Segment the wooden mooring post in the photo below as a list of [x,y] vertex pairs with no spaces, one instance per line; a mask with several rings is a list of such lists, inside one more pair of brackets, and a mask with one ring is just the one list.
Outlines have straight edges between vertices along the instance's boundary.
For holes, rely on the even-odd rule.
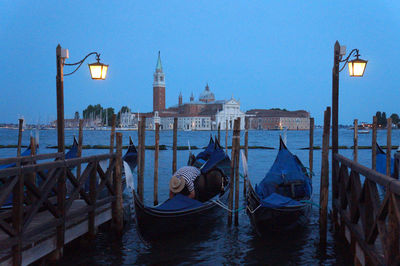
[[239,205],[239,189],[240,185],[239,178],[239,168],[240,148],[240,117],[235,120],[234,130],[234,134],[236,139],[235,144],[235,156],[234,161],[235,159],[235,165],[234,169],[235,173],[235,200],[234,219],[234,225],[238,227],[239,221],[239,211],[238,213]]
[[110,137],[110,146],[109,150],[111,154],[112,153],[114,152],[114,144],[115,136],[116,120],[116,116],[114,113],[112,116],[111,128]]
[[391,138],[392,124],[392,120],[393,119],[389,118],[387,120],[387,141],[386,158],[386,174],[387,176],[391,176]]
[[140,200],[143,201],[144,197],[144,177],[145,155],[145,134],[146,118],[142,116],[140,122],[139,120],[138,137],[138,161],[137,166],[138,176],[137,189],[138,195]]
[[324,247],[326,246],[327,234],[327,210],[329,194],[329,149],[330,129],[330,125],[331,109],[329,106],[324,112],[324,125],[323,129],[322,152],[321,168],[320,191],[320,201],[319,218],[320,240],[320,245]]
[[372,133],[372,146],[371,144],[372,152],[372,169],[375,170],[376,170],[376,163],[377,145],[377,117],[375,116],[373,116]]
[[313,171],[313,155],[314,137],[314,118],[312,117],[310,118],[309,133],[309,166],[310,176],[312,179]]
[[123,228],[123,208],[122,185],[122,133],[118,132],[116,135],[116,150],[115,167],[113,173],[113,186],[115,193],[115,200],[112,205],[112,224],[115,232],[118,236],[122,236]]
[[[36,155],[36,146],[35,139],[32,135],[30,138],[30,145],[29,143],[30,149],[30,155],[32,156]],[[27,174],[26,176],[27,180],[33,184],[36,184],[36,175],[32,173],[33,174]],[[28,199],[31,204],[35,199],[35,195],[32,192],[28,191]],[[32,160],[31,164],[35,164],[34,160],[33,162]]]
[[228,120],[226,120],[225,129],[225,152],[227,155],[228,147]]
[[[246,159],[247,164],[248,162],[248,139],[249,121],[249,117],[245,117],[245,127],[244,144],[244,152]],[[243,184],[243,195],[246,195],[247,192],[246,183],[247,176],[246,175]]]
[[221,124],[219,121],[218,126],[218,141],[220,144],[220,132]]
[[353,144],[353,159],[356,163],[358,160],[358,119],[354,119],[354,127]]
[[[83,136],[83,124],[84,120],[82,119],[79,120],[78,143],[77,156],[79,159],[82,155]],[[81,172],[81,164],[78,164],[76,174],[77,174],[77,178],[79,179]]]
[[176,117],[174,117],[173,130],[173,153],[172,170],[172,174],[174,174],[176,172],[177,168],[177,136],[178,118]]
[[22,138],[23,124],[24,120],[23,119],[19,119],[19,126],[18,137],[17,152],[17,156],[18,158],[21,154],[21,148]]
[[[231,158],[230,177],[229,189],[228,206],[229,209],[228,214],[228,225],[231,225],[233,216],[232,212],[233,208],[234,193],[235,185],[235,179],[236,159],[236,155],[239,151],[237,149],[237,143],[238,139],[240,136],[236,137],[236,135],[239,131],[241,127],[237,128],[239,126],[238,125],[235,119],[234,124],[232,139]],[[239,144],[240,146],[240,141]]]
[[154,206],[157,205],[158,205],[158,176],[159,158],[159,130],[160,126],[159,123],[155,123],[155,142],[154,161]]

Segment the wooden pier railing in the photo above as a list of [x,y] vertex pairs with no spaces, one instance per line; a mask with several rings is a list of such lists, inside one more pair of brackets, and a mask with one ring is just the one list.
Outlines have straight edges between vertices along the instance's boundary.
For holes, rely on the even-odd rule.
[[[112,219],[114,228],[122,230],[122,218],[117,216],[122,216],[122,190],[115,185],[121,185],[121,138],[117,139],[117,153],[71,159],[65,160],[63,154],[59,153],[0,159],[0,165],[15,163],[15,167],[0,170],[0,265],[25,265],[33,262],[53,252],[62,255],[64,245],[85,233],[92,237],[96,232],[96,227]],[[87,165],[77,179],[72,169],[81,164]],[[109,159],[110,163],[107,171],[103,170],[98,162]],[[37,182],[32,182],[28,177],[34,175]],[[12,205],[5,206],[5,202],[9,202],[12,197]],[[46,159],[56,159],[55,161],[39,162]]]
[[[333,158],[336,176],[332,175],[332,194],[333,220],[335,229],[347,242],[354,257],[354,265],[397,265],[400,261],[400,252],[399,245],[400,235],[399,231],[400,223],[400,182],[398,179],[398,166],[394,178],[379,173],[372,169],[368,168],[338,154],[335,154]],[[399,165],[400,155],[396,153],[395,158],[396,167]]]

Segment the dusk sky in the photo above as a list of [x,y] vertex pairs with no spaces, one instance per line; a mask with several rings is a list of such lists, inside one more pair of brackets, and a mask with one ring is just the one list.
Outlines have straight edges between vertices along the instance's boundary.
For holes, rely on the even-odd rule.
[[[0,5],[0,122],[17,123],[18,115],[23,115],[28,123],[47,122],[56,118],[56,47],[58,43],[69,49],[70,57],[65,63],[77,62],[92,50],[101,53],[102,62],[110,65],[107,79],[103,81],[91,80],[87,64],[96,61],[92,56],[76,73],[64,78],[65,118],[72,118],[75,111],[81,112],[90,104],[100,104],[104,107],[113,107],[118,111],[124,104],[139,112],[152,111],[152,81],[159,49],[166,78],[166,106],[176,105],[181,91],[185,103],[193,93],[197,99],[207,83],[217,99],[240,99],[242,111],[257,108],[285,108],[289,110],[308,110],[320,125],[323,121],[323,111],[331,102],[333,47],[336,40],[347,47],[347,52],[354,48],[359,48],[362,59],[369,60],[364,78],[349,78],[347,66],[340,74],[340,95],[339,124],[351,124],[354,118],[370,123],[376,111],[384,111],[388,114],[399,113],[400,75],[397,64],[400,60],[400,1],[170,1],[13,1],[1,0]],[[65,67],[65,73],[74,69]]]

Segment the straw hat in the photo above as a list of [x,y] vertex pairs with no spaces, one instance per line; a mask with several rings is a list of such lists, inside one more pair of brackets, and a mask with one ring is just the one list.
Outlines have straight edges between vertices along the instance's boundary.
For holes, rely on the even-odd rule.
[[185,186],[185,179],[176,177],[177,176],[172,176],[172,177],[169,184],[170,190],[174,193],[178,193],[183,190],[183,189]]

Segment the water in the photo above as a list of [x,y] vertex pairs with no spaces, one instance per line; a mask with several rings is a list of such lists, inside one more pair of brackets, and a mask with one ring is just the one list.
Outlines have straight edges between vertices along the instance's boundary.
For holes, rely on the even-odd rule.
[[[200,231],[193,228],[171,239],[163,239],[151,245],[144,244],[138,236],[134,222],[129,223],[122,239],[115,241],[109,232],[100,231],[96,240],[92,245],[67,248],[62,264],[118,265],[123,264],[129,265],[152,264],[245,264],[292,265],[332,264],[352,264],[347,253],[340,244],[335,241],[330,230],[326,250],[321,250],[318,244],[318,209],[314,206],[312,212],[308,226],[294,233],[272,235],[261,239],[253,232],[248,218],[244,211],[239,212],[239,227],[227,227],[226,222],[226,212],[221,212],[221,217],[217,218],[214,225]],[[250,149],[248,162],[250,178],[253,184],[262,180],[275,158],[278,150],[256,150]],[[165,200],[168,196],[168,183],[171,175],[172,161],[172,150],[160,151],[159,158],[159,201]],[[300,158],[304,165],[308,166],[308,150],[299,150],[308,146],[309,136],[307,131],[287,131],[287,147]],[[249,146],[266,146],[278,148],[279,143],[279,131],[249,131]],[[203,147],[208,144],[210,133],[217,133],[216,132],[178,132],[178,146],[187,146],[189,140],[191,146]],[[153,171],[154,151],[146,150],[145,185],[144,192],[146,204],[152,204],[153,198]],[[313,202],[319,203],[319,184],[321,165],[321,150],[315,150],[314,155]],[[84,131],[84,144],[109,144],[110,131]],[[56,149],[45,149],[49,145],[56,145],[56,131],[52,130],[40,131],[40,153],[56,152]],[[17,130],[0,129],[0,145],[17,144]],[[353,131],[345,129],[339,129],[339,145],[351,146],[353,142]],[[359,150],[359,162],[367,167],[371,165],[371,150]],[[172,147],[172,131],[160,131],[160,143]],[[177,151],[178,167],[186,164],[189,151]],[[137,131],[123,131],[123,144],[128,145],[128,135],[137,143]],[[359,135],[359,146],[371,146],[371,134]],[[322,146],[322,129],[315,129],[314,145]],[[17,149],[0,149],[0,157],[15,156]],[[392,144],[397,146],[400,142],[400,131],[392,130]],[[71,145],[74,134],[79,135],[76,130],[66,131],[66,144]],[[386,145],[386,131],[380,130],[378,134],[378,144]],[[146,145],[154,145],[154,132],[146,132]],[[108,152],[108,150],[83,150],[83,156]],[[23,136],[23,144],[28,145],[30,132],[26,131]],[[352,150],[339,150],[346,157],[352,158]],[[225,144],[225,132],[221,132],[221,145]],[[245,133],[241,132],[241,142],[243,143]],[[232,143],[230,131],[229,133],[228,144]],[[245,200],[241,192],[241,205]],[[197,154],[200,150],[193,150]]]

